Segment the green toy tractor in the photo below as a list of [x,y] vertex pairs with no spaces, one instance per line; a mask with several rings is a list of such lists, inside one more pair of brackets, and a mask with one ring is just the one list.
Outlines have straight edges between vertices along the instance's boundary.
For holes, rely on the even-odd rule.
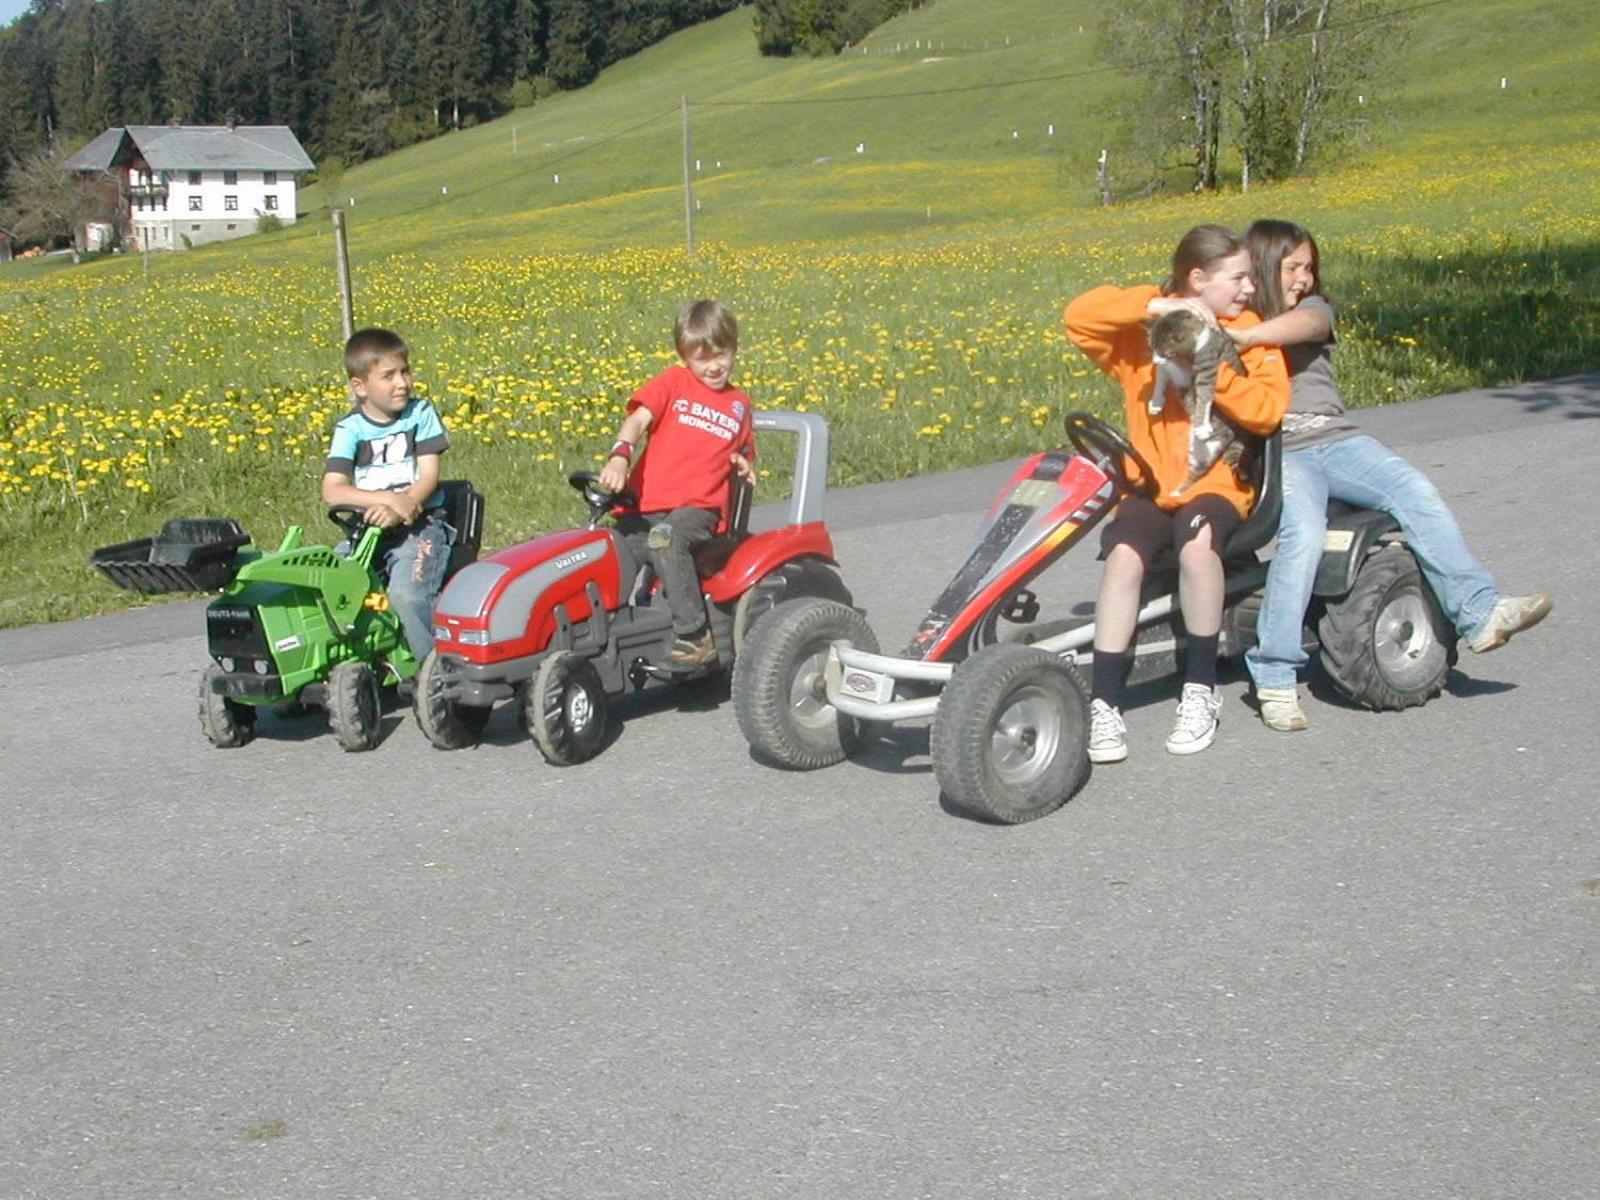
[[[213,660],[199,683],[199,718],[204,735],[218,748],[237,748],[252,739],[262,706],[292,715],[314,705],[325,709],[335,738],[346,751],[368,750],[380,740],[381,687],[410,682],[418,668],[377,568],[384,531],[361,523],[361,509],[343,505],[330,509],[330,516],[346,530],[353,545],[347,557],[324,545],[303,545],[303,528],[291,525],[277,551],[250,550],[251,537],[232,519],[184,519],[169,521],[158,536],[96,549],[89,562],[119,586],[149,594],[223,589],[206,608],[207,647]],[[445,578],[477,557],[482,523],[482,497],[465,480],[441,483],[449,522],[457,531]]]

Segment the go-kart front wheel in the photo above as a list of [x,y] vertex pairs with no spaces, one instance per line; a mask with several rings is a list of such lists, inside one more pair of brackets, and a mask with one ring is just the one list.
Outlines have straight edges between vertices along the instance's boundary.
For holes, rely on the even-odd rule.
[[1011,824],[1033,821],[1059,808],[1080,788],[1088,775],[1089,695],[1075,668],[1058,656],[1026,645],[1007,643],[987,648],[958,665],[940,700],[929,737],[934,770],[945,795],[959,807],[986,819]]
[[381,704],[377,674],[366,662],[346,662],[335,664],[330,672],[326,686],[326,704],[330,726],[340,746],[347,752],[359,752],[372,749],[378,744],[381,719]]
[[1350,592],[1342,598],[1325,604],[1318,626],[1322,664],[1333,682],[1354,701],[1374,710],[1398,710],[1423,704],[1440,694],[1457,656],[1457,634],[1446,619],[1408,547],[1396,544],[1378,549],[1362,563]]
[[751,626],[735,664],[732,692],[736,716],[749,745],[768,761],[785,768],[807,770],[833,765],[848,756],[857,739],[857,723],[829,704],[822,679],[830,646],[838,640],[871,654],[878,651],[877,639],[858,610],[835,601],[805,597],[783,602],[761,617]]
[[213,664],[203,672],[200,682],[198,701],[199,720],[203,732],[212,745],[218,748],[236,748],[244,745],[254,736],[258,710],[253,706],[239,703],[213,690],[212,680],[224,673],[219,665]]
[[448,693],[451,677],[451,662],[440,658],[437,652],[430,652],[421,663],[413,684],[413,711],[418,726],[433,745],[440,750],[454,750],[476,745],[491,714],[490,707],[464,705],[451,698]]
[[592,758],[603,745],[609,721],[608,701],[600,678],[591,661],[568,650],[546,656],[534,677],[521,689],[521,711],[523,722],[546,760],[556,766],[574,765]]

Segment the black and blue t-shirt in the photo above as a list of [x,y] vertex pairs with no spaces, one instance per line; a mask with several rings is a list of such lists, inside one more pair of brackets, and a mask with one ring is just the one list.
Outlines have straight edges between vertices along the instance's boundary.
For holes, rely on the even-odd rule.
[[[357,488],[370,491],[403,491],[418,479],[418,456],[441,453],[448,447],[448,437],[441,421],[429,400],[414,397],[398,417],[388,423],[377,422],[356,408],[339,420],[335,425],[324,471],[349,476]],[[443,504],[443,497],[436,491],[424,506],[430,508]]]

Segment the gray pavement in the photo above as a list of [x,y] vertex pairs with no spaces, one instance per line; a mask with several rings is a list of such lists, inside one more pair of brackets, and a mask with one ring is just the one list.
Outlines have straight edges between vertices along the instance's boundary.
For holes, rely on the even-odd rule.
[[[446,755],[428,747],[401,710],[375,753],[343,755],[317,718],[273,722],[244,750],[215,752],[200,738],[192,709],[205,643],[193,603],[0,636],[0,1197],[602,1196],[1571,1197],[1594,1195],[1600,1174],[1600,871],[1592,753],[1599,643],[1592,466],[1600,454],[1600,376],[1450,397],[1361,414],[1363,425],[1426,468],[1506,588],[1551,587],[1559,602],[1547,624],[1491,656],[1464,657],[1443,698],[1403,714],[1344,708],[1315,683],[1309,733],[1275,736],[1256,724],[1233,672],[1218,745],[1188,761],[1162,753],[1173,689],[1148,684],[1129,716],[1134,752],[1049,819],[1011,830],[976,824],[941,806],[921,728],[882,730],[858,761],[812,775],[766,770],[745,751],[724,692],[676,704],[663,692],[624,702],[622,733],[598,760],[566,771],[547,767],[504,710],[478,749]],[[1007,467],[1002,465],[836,494],[830,510],[847,576],[886,646],[899,645],[952,569]],[[1096,568],[1083,553],[1052,570],[1044,595],[1063,608],[1092,593]]]

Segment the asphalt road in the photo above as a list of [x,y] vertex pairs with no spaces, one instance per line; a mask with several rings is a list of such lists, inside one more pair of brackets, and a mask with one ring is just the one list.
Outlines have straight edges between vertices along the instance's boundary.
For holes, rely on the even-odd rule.
[[[550,769],[503,710],[475,751],[434,752],[400,710],[373,754],[343,755],[318,718],[272,722],[243,750],[211,750],[194,722],[204,631],[193,603],[0,636],[0,1198],[69,1197],[1584,1197],[1600,1193],[1600,822],[1596,816],[1596,462],[1600,460],[1600,376],[1363,413],[1363,424],[1428,470],[1507,589],[1552,588],[1558,608],[1545,625],[1489,657],[1464,656],[1445,697],[1402,715],[1350,710],[1314,681],[1307,734],[1269,734],[1245,704],[1242,671],[1229,673],[1220,741],[1192,760],[1163,753],[1174,689],[1141,687],[1129,719],[1133,753],[1048,820],[991,828],[946,811],[929,769],[925,729],[887,730],[858,761],[816,774],[777,773],[749,758],[724,691],[676,707],[660,692],[625,703],[621,736],[593,763]],[[1004,466],[837,494],[830,509],[847,578],[887,646],[901,644],[960,556]],[[1095,567],[1083,553],[1052,571],[1046,596],[1064,606],[1092,593]]]

